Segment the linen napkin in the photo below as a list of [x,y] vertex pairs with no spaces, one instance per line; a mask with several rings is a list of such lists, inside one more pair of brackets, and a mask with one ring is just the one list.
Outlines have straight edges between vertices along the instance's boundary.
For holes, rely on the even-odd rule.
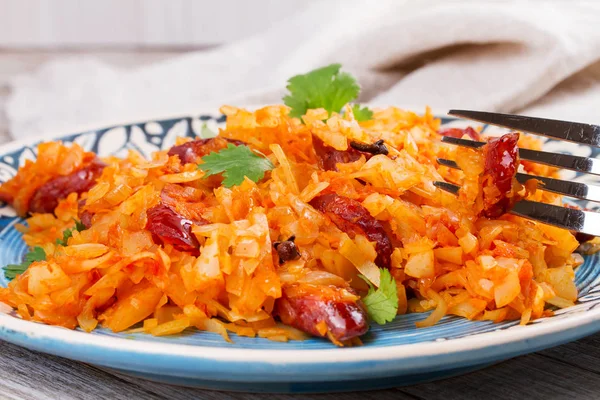
[[378,105],[412,106],[421,111],[426,104],[438,109],[461,108],[507,112],[517,112],[590,122],[600,122],[600,3],[594,1],[546,2],[522,1],[346,1],[318,1],[255,36],[208,51],[194,52],[152,65],[131,70],[122,70],[91,59],[75,59],[49,63],[34,74],[18,77],[11,82],[12,94],[6,107],[13,137],[47,133],[66,133],[104,125],[214,110],[222,104],[238,105],[280,103],[287,78],[336,61],[358,78],[363,88],[360,100]]

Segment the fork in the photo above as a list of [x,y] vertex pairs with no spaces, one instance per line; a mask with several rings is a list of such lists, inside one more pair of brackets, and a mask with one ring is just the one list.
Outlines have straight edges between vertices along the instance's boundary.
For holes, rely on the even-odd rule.
[[[510,129],[600,148],[600,126],[595,125],[516,115],[464,110],[449,110],[449,115],[477,121]],[[533,220],[552,225],[572,231],[600,237],[600,213],[575,209],[526,200],[516,202],[510,213]],[[518,148],[520,159],[589,174],[600,175],[600,160],[592,158]],[[600,202],[600,187],[583,183],[543,177],[517,172],[516,179],[522,183],[530,179],[536,179],[542,182],[540,189],[553,192],[577,199]],[[442,142],[465,147],[480,148],[487,143],[444,136]],[[461,186],[437,180],[434,185],[441,189],[456,195]],[[437,159],[438,163],[447,167],[460,169],[454,161],[445,159]]]

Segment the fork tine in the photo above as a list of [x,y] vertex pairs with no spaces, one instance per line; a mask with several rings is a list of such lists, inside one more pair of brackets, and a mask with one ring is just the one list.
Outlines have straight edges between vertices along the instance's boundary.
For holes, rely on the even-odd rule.
[[[539,186],[540,190],[545,190],[575,198],[589,201],[600,202],[600,187],[578,182],[567,181],[522,173],[517,173],[516,178],[520,183],[524,183],[528,180],[533,179],[540,181],[544,184]],[[455,161],[437,158],[437,162],[441,165],[456,169],[460,169]]]
[[465,110],[449,110],[448,115],[457,116],[511,129],[568,141],[598,147],[600,147],[600,126],[589,124],[571,122],[549,119],[506,114]]
[[[519,154],[522,159],[534,162],[571,170],[588,173],[596,175],[600,175],[600,160],[586,157],[575,156],[567,154],[562,154],[539,151],[519,148]],[[455,138],[446,136],[442,138],[442,142],[472,148],[479,148],[485,145],[485,142],[481,142]]]
[[592,158],[555,153],[525,149],[519,149],[519,154],[522,159],[534,162],[571,170],[588,173],[596,175],[600,175],[600,160]]
[[475,149],[483,147],[486,143],[486,142],[475,141],[466,139],[455,138],[450,136],[442,136],[441,141],[445,143],[452,144],[464,147],[474,148]]
[[447,159],[439,158],[436,159],[436,160],[438,164],[451,168],[460,170],[461,169],[457,164],[455,161]]
[[[525,200],[521,200],[514,205],[510,213],[526,218],[555,226],[572,231],[579,232],[596,236],[600,236],[600,213],[580,210],[559,206]],[[454,194],[458,193],[461,187],[450,183],[437,181],[433,184],[439,188]]]
[[456,195],[459,191],[460,190],[460,186],[446,182],[440,181],[434,181],[433,184],[437,187],[443,190]]
[[596,236],[600,236],[600,214],[595,212],[586,211],[559,206],[525,200],[521,200],[515,204],[510,213],[552,225],[572,231],[579,232]]
[[534,179],[540,181],[544,184],[539,186],[540,190],[545,190],[575,198],[589,201],[600,202],[600,187],[579,182],[567,181],[521,173],[517,173],[516,179],[521,183],[525,183],[527,180]]

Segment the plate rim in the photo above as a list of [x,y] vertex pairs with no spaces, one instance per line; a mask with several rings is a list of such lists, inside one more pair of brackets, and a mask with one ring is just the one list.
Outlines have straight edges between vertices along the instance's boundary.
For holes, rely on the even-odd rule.
[[375,347],[315,349],[252,349],[189,345],[159,342],[129,340],[125,338],[92,334],[23,320],[4,314],[0,314],[0,339],[31,349],[101,366],[140,373],[158,374],[165,377],[211,380],[215,382],[290,382],[327,382],[380,377],[447,371],[467,366],[484,365],[545,349],[587,336],[600,330],[600,308],[539,324],[472,335],[440,342],[427,342]]
[[[325,349],[252,349],[205,346],[137,340],[132,340],[122,337],[89,334],[81,331],[24,320],[0,311],[0,337],[21,333],[35,340],[67,340],[72,344],[87,344],[94,339],[99,339],[96,347],[119,349],[126,351],[141,352],[149,343],[155,355],[173,355],[190,357],[226,359],[232,361],[258,361],[255,356],[260,355],[264,362],[279,364],[283,361],[265,353],[272,352],[292,357],[292,362],[298,364],[312,363],[320,360],[314,358],[317,353],[335,353],[337,362],[397,360],[417,356],[430,356],[440,354],[460,353],[466,350],[481,350],[487,347],[503,345],[519,340],[527,340],[552,333],[565,331],[597,322],[600,330],[600,307],[563,316],[546,317],[544,323],[536,323],[524,326],[518,326],[446,340],[384,346],[361,346],[340,349],[336,347]],[[451,351],[441,351],[449,344],[453,345]],[[375,353],[366,358],[361,357],[365,353]],[[331,359],[330,354],[326,354],[325,358]],[[284,364],[289,364],[290,360],[284,360]],[[400,349],[403,354],[396,354]]]

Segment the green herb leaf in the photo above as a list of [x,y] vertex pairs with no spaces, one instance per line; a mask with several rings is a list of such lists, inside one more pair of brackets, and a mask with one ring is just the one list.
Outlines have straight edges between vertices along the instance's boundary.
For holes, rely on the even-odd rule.
[[75,229],[79,232],[80,232],[87,229],[87,227],[79,220],[75,220]]
[[68,239],[73,236],[72,235],[74,230],[76,230],[80,232],[86,229],[86,227],[81,221],[75,220],[75,227],[71,228],[68,228],[63,231],[63,238],[61,239],[57,239],[55,243],[58,245],[67,246],[68,244]]
[[32,249],[26,254],[25,254],[23,262],[19,264],[10,264],[4,267],[5,277],[10,280],[14,279],[18,274],[23,274],[32,263],[38,261],[42,261],[46,259],[46,255],[44,249],[37,246]]
[[213,138],[217,136],[217,133],[210,129],[205,121],[202,125],[200,135],[201,138],[205,139],[209,138]]
[[46,254],[43,248],[38,246],[36,246],[28,252],[24,257],[25,261],[32,263],[38,261],[42,261],[46,260]]
[[223,149],[218,152],[212,152],[202,158],[203,163],[198,165],[198,168],[206,172],[205,177],[222,173],[224,178],[223,185],[229,187],[239,185],[244,181],[244,177],[247,177],[256,183],[263,178],[266,171],[272,170],[274,166],[269,159],[259,156],[248,147],[243,145],[239,146],[228,144],[227,148]]
[[365,106],[366,107],[361,108],[359,104],[355,104],[352,106],[352,110],[356,121],[367,121],[373,118],[373,112],[369,108]]
[[312,71],[306,74],[294,76],[288,80],[287,90],[291,93],[283,98],[284,103],[291,108],[289,116],[300,118],[305,114],[308,109],[325,108],[330,114],[333,112],[340,112],[343,106],[357,97],[360,91],[360,87],[354,77],[347,73],[340,73],[341,64],[333,64]]
[[363,276],[359,275],[362,279],[366,281],[369,286],[368,294],[361,299],[367,309],[368,314],[377,324],[382,325],[393,320],[396,316],[398,308],[397,286],[395,280],[387,269],[380,268],[380,286],[376,291],[371,282]]

